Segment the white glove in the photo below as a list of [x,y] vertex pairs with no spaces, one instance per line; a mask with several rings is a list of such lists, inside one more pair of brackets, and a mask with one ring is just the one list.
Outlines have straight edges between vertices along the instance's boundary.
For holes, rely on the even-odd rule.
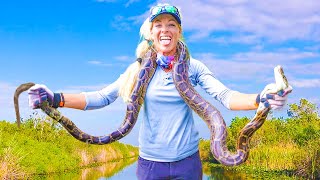
[[265,107],[269,107],[273,110],[277,110],[282,108],[286,105],[288,97],[288,94],[291,93],[292,89],[292,87],[290,86],[285,89],[281,90],[276,93],[267,93],[271,88],[275,87],[275,84],[271,83],[273,84],[268,84],[265,88],[259,95],[260,97],[257,98],[257,103],[263,103]]
[[54,93],[44,85],[40,84],[37,84],[33,86],[28,90],[28,93],[29,105],[32,109],[36,109],[41,107],[40,106],[44,101],[48,101],[50,106],[53,106],[54,100]]

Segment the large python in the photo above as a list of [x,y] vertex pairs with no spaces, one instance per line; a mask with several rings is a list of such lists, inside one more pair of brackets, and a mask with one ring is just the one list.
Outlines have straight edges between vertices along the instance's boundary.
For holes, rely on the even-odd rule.
[[[249,151],[249,141],[254,132],[260,128],[264,122],[271,108],[266,108],[261,102],[253,118],[240,132],[237,144],[237,151],[233,155],[227,148],[226,143],[227,133],[225,121],[219,111],[212,105],[200,96],[189,82],[188,69],[189,54],[187,49],[183,42],[178,42],[177,51],[178,56],[175,61],[172,72],[174,83],[180,95],[184,100],[207,124],[211,132],[211,151],[214,157],[221,163],[227,166],[234,166],[245,162],[248,157]],[[144,97],[149,83],[154,73],[157,66],[156,61],[156,53],[151,47],[141,62],[141,69],[139,74],[131,96],[131,102],[127,104],[127,110],[125,118],[119,129],[108,135],[102,136],[92,136],[83,132],[70,120],[64,116],[56,109],[49,106],[47,101],[41,104],[41,109],[49,116],[60,123],[72,136],[81,141],[92,144],[107,144],[120,139],[129,133],[135,124],[137,120],[140,108],[144,101]],[[275,86],[271,86],[264,92],[269,93],[275,93],[290,86],[284,74],[282,68],[279,66],[275,68],[276,84]],[[18,126],[20,123],[20,119],[18,103],[18,98],[20,93],[29,89],[35,83],[27,83],[19,86],[16,91],[14,98]]]

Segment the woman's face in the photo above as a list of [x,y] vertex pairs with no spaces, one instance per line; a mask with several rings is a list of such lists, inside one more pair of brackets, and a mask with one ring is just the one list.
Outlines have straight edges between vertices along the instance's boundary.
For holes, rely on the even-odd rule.
[[166,56],[170,55],[174,55],[178,41],[181,36],[181,31],[179,25],[173,16],[168,14],[163,14],[161,15],[160,15],[153,21],[151,31],[151,38],[153,41],[154,46],[158,52]]

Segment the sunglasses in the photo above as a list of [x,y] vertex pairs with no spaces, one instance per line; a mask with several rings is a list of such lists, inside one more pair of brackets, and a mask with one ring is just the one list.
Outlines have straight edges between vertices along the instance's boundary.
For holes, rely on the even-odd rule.
[[181,18],[178,10],[175,6],[169,5],[165,5],[161,6],[155,6],[155,7],[151,9],[150,20],[151,23],[157,16],[161,14],[165,14],[165,13],[173,15],[180,25],[181,23]]

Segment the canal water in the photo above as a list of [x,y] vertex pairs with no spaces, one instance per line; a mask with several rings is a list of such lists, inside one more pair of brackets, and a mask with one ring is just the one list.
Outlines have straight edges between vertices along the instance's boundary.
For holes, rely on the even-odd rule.
[[[267,179],[286,179],[288,180],[293,179],[291,180],[295,179],[291,177],[286,175],[278,175],[270,173],[268,174],[264,173],[248,174],[244,172],[242,172],[228,171],[221,168],[212,168],[208,174],[203,173],[203,180],[246,180]],[[137,164],[135,161],[134,163],[130,165],[122,171],[121,171],[117,173],[113,176],[108,178],[104,177],[100,177],[99,180],[129,180],[127,179],[133,180],[137,180],[135,173],[136,172]]]
[[[97,180],[137,180],[135,173],[136,173],[137,164],[136,157],[131,159],[127,159],[115,162],[109,162],[104,164],[100,166],[83,169],[62,174],[55,174],[47,176],[37,177],[33,179],[66,179]],[[295,179],[291,177],[286,175],[280,175],[269,173],[264,173],[248,174],[245,172],[238,172],[225,170],[222,168],[214,168],[204,167],[205,171],[203,175],[203,180],[231,180],[235,179],[239,180],[243,179],[247,180],[260,179]]]
[[[126,180],[130,179],[131,180],[135,180],[137,179],[135,174],[137,166],[137,162],[134,163],[130,165],[125,169],[123,171],[119,172],[113,176],[109,178],[102,177],[98,179],[100,180]],[[204,179],[209,179],[209,177],[208,176],[204,174],[203,180]]]

